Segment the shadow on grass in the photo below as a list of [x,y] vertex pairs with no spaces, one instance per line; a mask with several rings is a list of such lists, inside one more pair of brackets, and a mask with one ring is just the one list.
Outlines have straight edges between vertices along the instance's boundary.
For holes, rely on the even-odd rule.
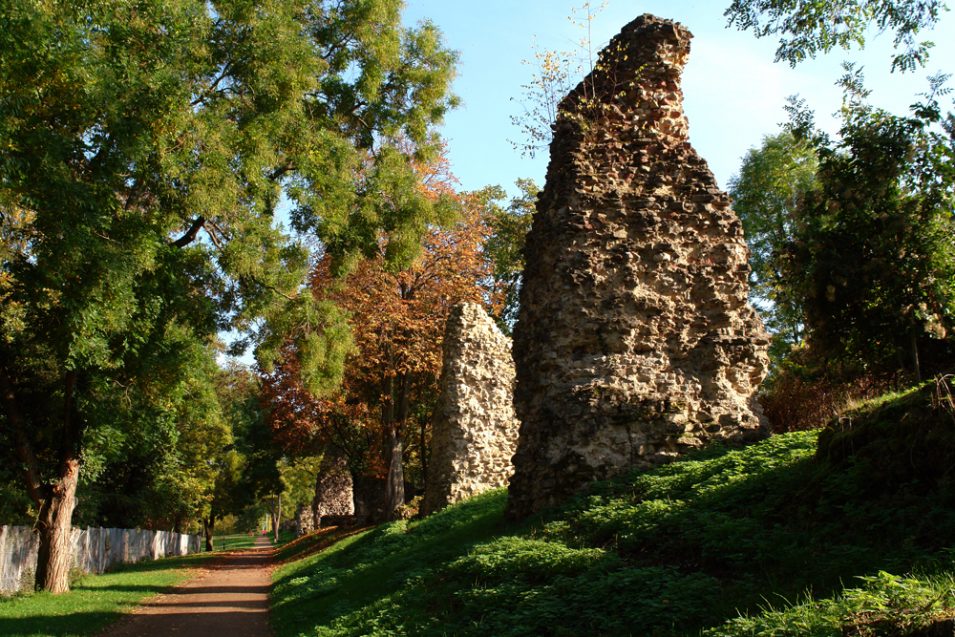
[[275,558],[279,564],[283,564],[308,557],[324,550],[336,543],[348,537],[368,531],[371,527],[327,527],[298,538],[286,544],[276,551]]
[[0,635],[7,637],[77,637],[91,635],[96,635],[109,625],[123,617],[123,612],[94,612],[72,613],[68,615],[40,614],[14,618],[0,617]]
[[840,589],[854,577],[884,571],[905,572],[921,564],[928,569],[932,557],[955,532],[955,513],[944,485],[899,484],[888,490],[868,488],[879,465],[846,463],[838,467],[814,460],[815,434],[779,436],[744,449],[712,448],[656,470],[597,485],[562,509],[518,527],[503,524],[504,491],[498,491],[470,500],[414,524],[392,523],[354,537],[278,572],[273,597],[273,618],[278,635],[309,633],[324,625],[328,635],[359,635],[377,631],[423,635],[440,634],[504,636],[618,634],[686,635],[765,605],[767,599],[795,602],[808,589],[821,596]]
[[313,631],[314,626],[333,622],[337,617],[359,609],[373,606],[389,594],[406,586],[413,580],[466,552],[468,548],[498,536],[504,528],[503,518],[504,490],[498,490],[416,522],[395,522],[349,536],[325,551],[308,557],[277,572],[273,597],[273,623],[280,634],[296,634]]
[[203,565],[209,558],[204,555],[192,555],[124,565],[102,575],[85,575],[74,582],[70,592],[59,595],[45,593],[25,594],[0,600],[0,635],[14,637],[43,635],[59,637],[97,635],[108,625],[122,617],[147,597],[171,591],[183,578],[183,571]]

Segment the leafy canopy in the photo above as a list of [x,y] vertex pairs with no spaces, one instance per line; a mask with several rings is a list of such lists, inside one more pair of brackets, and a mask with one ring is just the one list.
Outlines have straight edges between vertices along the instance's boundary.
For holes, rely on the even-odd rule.
[[955,119],[951,113],[943,114],[938,100],[949,91],[943,87],[946,76],[934,76],[929,90],[908,116],[897,116],[869,105],[859,70],[848,64],[842,83],[846,92],[838,141],[814,129],[811,113],[798,103],[793,106],[792,132],[813,145],[819,157],[818,188],[807,195],[794,225],[794,237],[785,272],[795,294],[805,302],[806,325],[811,343],[827,358],[872,367],[898,369],[904,359],[909,370],[919,374],[919,354],[942,356],[955,323],[955,164]]
[[747,152],[737,175],[730,179],[729,190],[734,202],[733,207],[742,222],[750,254],[750,300],[759,311],[767,327],[774,336],[771,353],[777,362],[789,348],[802,341],[804,312],[802,300],[791,293],[784,269],[799,209],[805,198],[816,186],[818,161],[815,149],[804,140],[798,140],[788,131],[765,137],[760,147]]
[[[455,60],[433,25],[401,26],[401,0],[189,0],[54,2],[35,0],[0,0],[0,421],[0,449],[12,456],[34,503],[51,502],[62,467],[84,461],[90,469],[103,468],[144,431],[169,444],[187,439],[185,414],[210,385],[201,372],[212,362],[215,333],[230,327],[248,335],[240,346],[255,345],[260,364],[268,369],[284,342],[297,342],[311,390],[327,393],[340,381],[349,347],[344,313],[302,291],[311,262],[309,247],[318,243],[337,264],[377,250],[382,234],[393,238],[384,259],[395,266],[411,262],[429,224],[442,218],[446,206],[418,189],[414,163],[437,152],[434,127],[456,100],[448,93]],[[300,241],[275,224],[275,211],[287,199]]]
[[734,0],[724,13],[729,25],[744,30],[752,30],[757,37],[779,35],[779,43],[776,53],[776,61],[785,61],[793,66],[820,53],[826,53],[837,47],[847,49],[853,46],[863,47],[870,28],[874,25],[880,32],[887,30],[894,34],[894,44],[897,50],[892,59],[892,70],[909,71],[926,64],[933,42],[916,40],[919,32],[936,24],[942,11],[948,10],[942,0],[922,0],[915,2],[908,0]]

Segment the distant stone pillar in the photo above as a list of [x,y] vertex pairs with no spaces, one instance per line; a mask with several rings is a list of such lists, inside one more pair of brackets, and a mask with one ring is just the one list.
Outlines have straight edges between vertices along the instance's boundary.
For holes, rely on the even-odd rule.
[[763,427],[754,394],[766,371],[768,336],[747,299],[747,251],[740,223],[705,162],[690,145],[679,82],[692,35],[681,24],[644,14],[625,27],[601,53],[592,73],[560,103],[547,176],[525,250],[526,264],[514,344],[517,379],[514,406],[522,423],[508,505],[509,516],[520,517],[563,500],[591,480],[605,478],[626,469],[651,467],[712,439],[737,440],[759,435]]
[[313,511],[311,507],[304,505],[299,505],[296,512],[295,519],[296,532],[299,536],[308,534],[315,530]]
[[510,341],[497,327],[479,304],[463,303],[453,308],[448,319],[443,347],[443,367],[439,385],[440,391],[435,413],[427,484],[421,512],[427,515],[448,505],[490,489],[506,485],[512,471],[511,458],[516,447],[518,424],[513,412],[512,397],[514,373]]
[[313,502],[313,524],[316,529],[322,526],[323,519],[350,516],[355,513],[353,480],[344,455],[330,448],[323,456],[316,481],[315,495]]

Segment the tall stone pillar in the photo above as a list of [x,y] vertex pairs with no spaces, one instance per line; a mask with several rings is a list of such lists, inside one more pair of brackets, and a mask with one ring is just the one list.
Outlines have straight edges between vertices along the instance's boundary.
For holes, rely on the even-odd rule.
[[509,515],[517,518],[561,501],[587,483],[632,468],[651,467],[713,439],[736,440],[757,436],[763,428],[754,395],[766,371],[768,336],[747,299],[747,251],[740,223],[704,160],[690,147],[679,82],[689,53],[691,33],[680,24],[645,14],[626,26],[600,55],[594,71],[560,103],[546,181],[525,250],[526,264],[514,348],[517,377],[514,406],[522,423],[509,496]]

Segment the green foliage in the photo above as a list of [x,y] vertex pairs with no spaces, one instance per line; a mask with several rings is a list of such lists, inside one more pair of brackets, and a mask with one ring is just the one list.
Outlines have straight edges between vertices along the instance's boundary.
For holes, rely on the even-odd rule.
[[920,353],[936,356],[930,362],[937,365],[947,347],[945,340],[955,325],[955,241],[952,212],[955,202],[955,149],[952,114],[943,115],[938,100],[949,91],[943,88],[944,76],[933,77],[929,91],[907,117],[895,116],[868,104],[860,73],[849,64],[842,83],[846,91],[839,141],[834,141],[812,129],[810,113],[797,103],[792,108],[794,133],[812,142],[819,157],[818,188],[807,197],[793,228],[794,242],[783,276],[804,304],[809,341],[822,357],[860,367],[898,369],[904,360],[908,369],[918,374]]
[[900,577],[880,570],[876,575],[858,577],[863,586],[847,589],[830,599],[811,600],[780,610],[769,607],[756,616],[743,616],[702,632],[705,637],[837,637],[849,635],[863,637],[875,637],[879,635],[910,635],[921,629],[927,629],[940,620],[950,619],[955,603],[955,578],[950,574],[932,576]]
[[292,517],[299,506],[309,506],[315,494],[316,477],[321,469],[322,455],[311,455],[298,457],[291,459],[286,458],[281,460],[279,466],[283,481],[287,488],[283,498],[283,507],[288,511],[288,515]]
[[257,354],[257,361],[260,369],[271,373],[282,354],[282,347],[291,338],[296,341],[298,356],[303,361],[301,379],[304,386],[315,396],[324,396],[333,393],[340,385],[344,376],[346,359],[354,350],[354,341],[349,327],[347,314],[332,302],[316,300],[311,294],[301,294],[289,304],[281,314],[275,317],[263,332],[263,339]]
[[272,222],[282,196],[292,201],[294,226],[340,260],[377,249],[383,235],[388,239],[387,259],[399,266],[414,257],[427,226],[448,217],[448,201],[426,197],[413,166],[438,152],[434,127],[456,100],[448,92],[455,60],[433,25],[401,26],[401,0],[260,2],[181,0],[61,3],[3,1],[0,20],[0,286],[1,450],[17,453],[16,466],[31,471],[28,489],[39,504],[66,458],[82,458],[92,479],[105,474],[126,452],[133,461],[163,452],[148,468],[165,475],[154,495],[186,497],[173,508],[202,509],[195,496],[211,482],[205,452],[228,443],[206,379],[215,332],[231,327],[248,336],[265,368],[288,339],[297,341],[308,387],[326,393],[338,380],[351,343],[342,313],[301,293],[310,264],[307,248]]
[[31,508],[32,504],[20,485],[18,476],[11,476],[0,479],[0,486],[0,517],[7,525],[30,525],[35,517],[35,513],[31,514]]
[[[521,526],[502,525],[503,491],[482,495],[419,521],[394,523],[345,539],[322,552],[282,567],[275,575],[273,621],[278,635],[591,635],[595,634],[688,635],[710,628],[713,635],[834,634],[810,630],[872,625],[884,618],[916,624],[906,611],[926,608],[923,617],[954,609],[948,598],[930,595],[931,580],[884,576],[881,571],[906,572],[915,567],[946,577],[945,547],[955,528],[951,505],[955,484],[944,471],[928,481],[901,456],[889,481],[878,478],[887,462],[864,456],[831,461],[816,457],[817,431],[777,436],[744,449],[710,448],[660,468],[600,484],[557,511]],[[925,391],[876,401],[853,412],[853,421],[878,420],[904,437],[930,400]],[[809,589],[822,599],[821,606],[803,605],[751,618],[772,599],[799,599]],[[853,600],[852,613],[840,615],[835,625],[822,611],[830,593]],[[866,594],[840,590],[857,575],[864,578]],[[778,632],[788,621],[805,631]]]
[[793,229],[799,209],[806,195],[816,187],[817,158],[814,149],[806,142],[795,139],[791,133],[785,132],[764,138],[760,148],[749,150],[743,160],[739,173],[730,180],[729,192],[734,202],[734,209],[741,220],[750,254],[750,298],[774,338],[770,351],[775,370],[791,348],[802,341],[804,313],[801,299],[793,296],[783,271],[788,248],[793,239]]
[[275,583],[272,617],[273,625],[279,634],[295,635],[316,630],[322,635],[341,634],[365,635],[386,634],[404,621],[397,608],[406,608],[418,622],[431,623],[421,606],[424,600],[414,601],[432,568],[457,558],[470,547],[493,536],[502,525],[505,493],[499,490],[475,498],[454,508],[415,522],[398,521],[346,538],[325,551],[277,569],[273,576]]
[[802,61],[838,47],[848,49],[855,45],[864,47],[866,35],[872,27],[894,33],[894,45],[898,51],[892,58],[892,70],[909,71],[926,64],[933,43],[926,41],[918,42],[916,38],[921,30],[935,25],[946,6],[941,0],[914,2],[902,0],[803,0],[796,2],[781,0],[734,0],[724,13],[729,25],[744,30],[752,30],[757,37],[780,35],[775,61],[787,61],[793,66]]
[[516,184],[521,193],[509,201],[507,207],[503,207],[496,202],[505,197],[504,191],[498,187],[488,188],[478,194],[489,209],[488,222],[490,233],[484,244],[484,255],[491,262],[495,291],[501,294],[501,307],[494,312],[494,319],[505,334],[510,334],[517,317],[519,306],[519,295],[524,264],[524,243],[531,226],[539,189],[532,179],[518,179]]

